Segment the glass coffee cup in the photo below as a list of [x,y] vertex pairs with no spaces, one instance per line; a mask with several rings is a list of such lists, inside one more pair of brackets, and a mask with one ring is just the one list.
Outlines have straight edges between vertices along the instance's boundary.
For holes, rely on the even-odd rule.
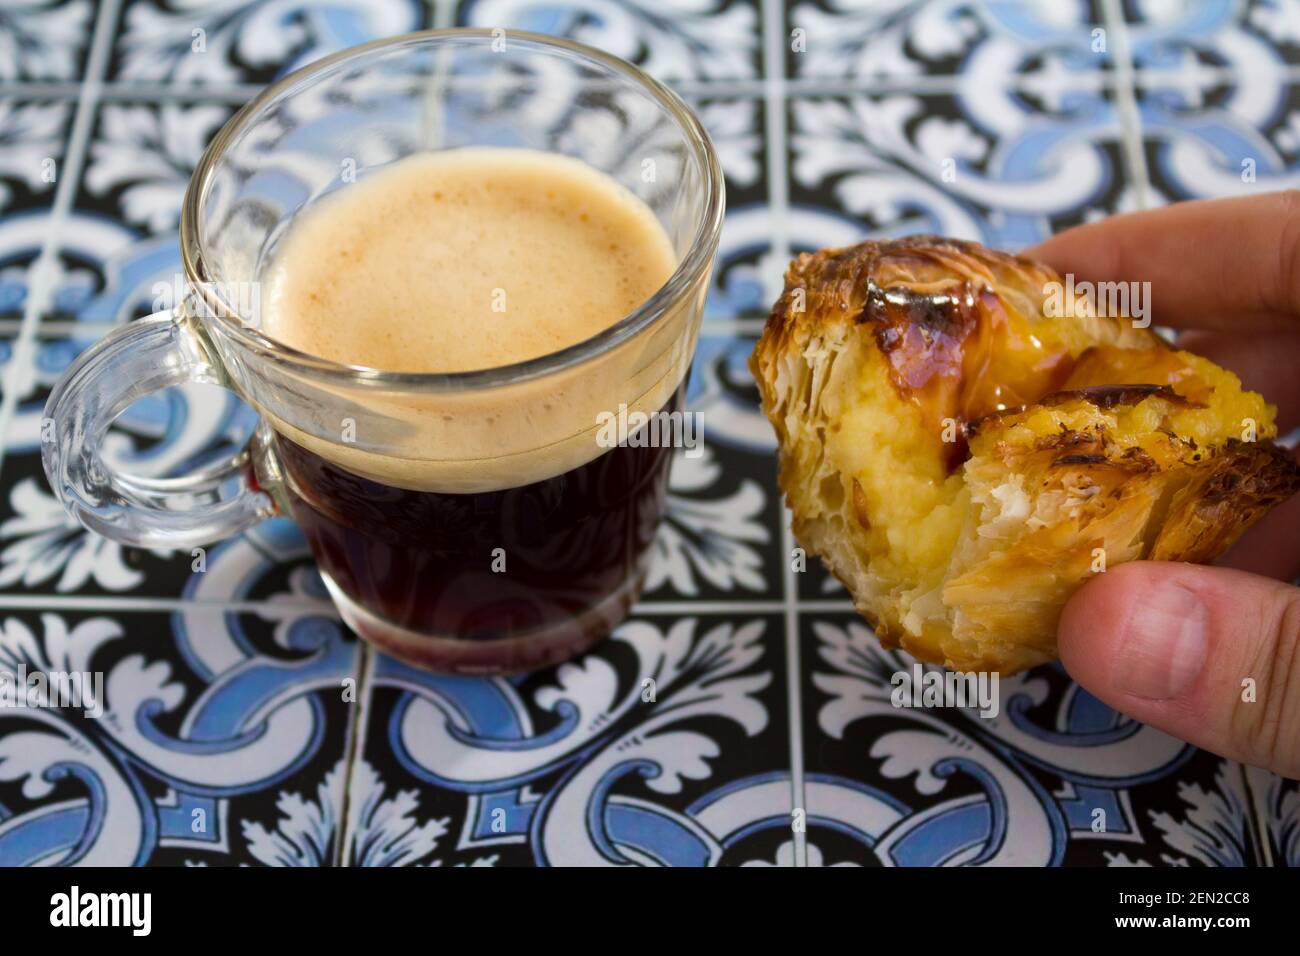
[[[188,294],[176,309],[123,325],[81,356],[57,383],[47,403],[42,457],[51,488],[86,528],[128,545],[188,549],[228,536],[272,515],[292,516],[302,528],[339,613],[364,639],[416,667],[459,673],[511,673],[548,665],[583,651],[621,621],[638,595],[662,509],[673,449],[659,442],[608,442],[610,416],[634,421],[680,413],[722,221],[725,193],[718,159],[699,121],[674,93],[624,61],[576,43],[522,32],[442,29],[380,41],[330,56],[277,82],[240,111],[217,135],[198,164],[184,200],[179,235]],[[676,270],[649,300],[602,331],[560,351],[506,366],[451,373],[396,372],[329,361],[276,342],[260,328],[259,281],[297,216],[349,184],[415,153],[483,146],[529,149],[573,157],[625,186],[652,210],[676,252]],[[99,451],[111,421],[138,398],[191,381],[230,388],[259,412],[259,425],[243,450],[229,461],[180,478],[148,479],[113,471]]]

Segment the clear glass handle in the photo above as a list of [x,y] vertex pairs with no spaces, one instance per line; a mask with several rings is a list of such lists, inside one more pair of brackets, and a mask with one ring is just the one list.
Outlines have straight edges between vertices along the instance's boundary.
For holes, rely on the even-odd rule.
[[273,498],[258,486],[253,470],[254,459],[262,453],[261,440],[256,434],[236,456],[179,478],[149,479],[113,472],[100,454],[103,440],[111,422],[136,400],[165,388],[195,381],[229,387],[227,376],[189,320],[178,312],[162,312],[116,329],[78,358],[57,383],[48,399],[42,430],[42,458],[47,479],[59,500],[86,528],[127,545],[157,548],[190,548],[230,536],[275,513]]

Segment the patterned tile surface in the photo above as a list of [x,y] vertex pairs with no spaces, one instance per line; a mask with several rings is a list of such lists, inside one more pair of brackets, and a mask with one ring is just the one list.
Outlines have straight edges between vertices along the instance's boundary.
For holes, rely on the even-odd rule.
[[[833,580],[796,560],[774,479],[773,441],[744,361],[792,251],[926,229],[1017,248],[1079,221],[1177,199],[1300,185],[1300,5],[1294,0],[1173,4],[1124,0],[869,0],[665,0],[361,0],[193,3],[188,0],[42,0],[0,10],[0,669],[94,670],[105,674],[98,720],[68,709],[0,710],[0,864],[535,865],[574,863],[670,865],[1295,865],[1300,862],[1298,785],[1209,755],[1114,714],[1050,666],[1003,684],[1000,714],[891,707],[889,676],[912,662],[879,647]],[[295,525],[279,519],[200,553],[126,549],[82,532],[54,503],[39,468],[40,409],[57,374],[109,326],[156,310],[177,267],[177,210],[187,177],[214,131],[261,85],[324,54],[380,36],[449,24],[528,29],[574,37],[626,57],[679,88],[711,129],[727,174],[729,214],[688,398],[706,417],[706,454],[677,460],[645,598],[614,637],[580,660],[516,680],[445,678],[414,672],[358,643],[337,619]],[[223,393],[186,388],[140,401],[114,426],[109,454],[141,474],[176,475],[239,444],[252,422],[247,408]]]
[[801,79],[828,78],[897,83],[965,74],[981,84],[1012,79],[1045,79],[1114,68],[1115,51],[1102,14],[1103,0],[1074,0],[1054,3],[1045,0],[817,0],[795,0],[788,6],[787,23],[790,36],[788,60],[790,75]]
[[565,37],[596,46],[632,62],[664,81],[753,80],[761,75],[760,7],[757,0],[676,0],[667,4],[646,0],[582,0],[557,4],[548,0],[465,0],[455,5],[454,20],[447,25],[528,30]]

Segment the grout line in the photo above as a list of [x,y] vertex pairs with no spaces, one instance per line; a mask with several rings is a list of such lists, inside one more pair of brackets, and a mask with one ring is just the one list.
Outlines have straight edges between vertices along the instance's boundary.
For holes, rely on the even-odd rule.
[[[40,321],[36,334],[39,337],[88,335],[101,336],[118,327],[118,323],[99,321],[87,321],[56,319]],[[22,324],[22,319],[0,319],[0,335],[20,332]]]
[[41,312],[52,290],[49,286],[61,243],[61,232],[71,209],[89,148],[89,140],[96,111],[100,85],[107,68],[113,34],[110,26],[116,22],[120,0],[104,0],[98,11],[94,27],[84,82],[81,86],[73,121],[41,251],[29,271],[30,283],[22,319],[13,346],[10,363],[3,378],[3,393],[0,397],[0,467],[2,467],[7,446],[7,434],[18,400],[18,386],[26,367],[34,362],[33,350]]
[[767,322],[767,318],[723,318],[725,319],[707,320],[702,322],[700,331],[705,334],[722,335],[735,335],[740,336],[761,334]]
[[1139,208],[1145,209],[1151,206],[1151,187],[1142,140],[1140,116],[1136,96],[1137,82],[1130,48],[1128,31],[1121,6],[1121,0],[1102,0],[1103,19],[1112,37],[1116,71],[1115,99],[1122,126],[1123,153],[1129,181],[1135,186]]
[[433,29],[444,29],[454,26],[455,13],[459,0],[427,0],[433,9]]
[[[280,612],[337,616],[333,604],[322,601],[300,600],[199,600],[177,597],[0,593],[0,610],[28,610],[152,612],[168,612],[203,610],[261,614]],[[780,614],[788,607],[785,600],[696,601],[688,600],[643,600],[634,605],[631,616],[718,615]],[[824,613],[846,613],[854,610],[852,602],[846,599],[805,601],[799,604],[804,611]]]
[[244,104],[262,92],[268,84],[238,84],[209,86],[161,84],[157,86],[138,85],[131,82],[107,82],[101,90],[101,100],[134,102],[145,101],[211,103]]
[[[98,84],[98,100],[161,101],[198,101],[245,102],[264,90],[265,84],[249,84],[209,85],[142,84],[131,81],[104,80]],[[78,100],[81,96],[86,84],[74,82],[47,82],[13,81],[0,83],[0,97],[30,99],[59,99]]]
[[[847,598],[837,600],[829,599],[801,600],[795,599],[800,613],[858,613],[853,601]],[[792,549],[796,543],[791,540]]]
[[57,99],[78,100],[82,90],[82,85],[76,82],[26,81],[25,80],[0,82],[0,96],[8,98]]
[[303,600],[239,600],[219,601],[156,597],[13,594],[0,594],[0,610],[25,610],[157,612],[178,612],[206,610],[267,615],[274,612],[312,613],[318,615],[338,616],[332,604],[324,601],[314,602]]
[[[1233,85],[1244,76],[1267,75],[1275,71],[1262,70],[1256,71],[1247,66],[1243,69],[1238,69],[1198,64],[1187,68],[1138,67],[1132,64],[1130,53],[1130,67],[1136,86],[1143,88],[1148,88],[1187,83],[1189,79],[1205,81],[1206,85]],[[1300,72],[1292,76],[1292,69],[1280,71],[1284,82],[1293,82],[1300,77]],[[1126,26],[1125,31],[1126,46],[1129,35]]]
[[365,732],[368,726],[373,665],[373,652],[369,644],[360,639],[357,643],[356,666],[357,685],[355,706],[349,721],[342,795],[340,836],[333,864],[339,867],[352,865],[349,850],[353,834],[352,807],[351,797],[353,776],[364,747]]
[[[783,0],[761,0],[764,24],[765,92],[765,136],[772,254],[775,265],[783,271],[790,256],[790,243],[787,218],[789,205],[787,171],[787,126],[784,51],[782,22]],[[775,301],[781,290],[782,276],[762,277],[772,284],[766,289],[768,301]]]
[[[783,504],[781,510],[783,552],[781,558],[785,596],[784,612],[787,677],[787,691],[791,760],[791,783],[795,810],[802,809],[805,829],[809,815],[806,805],[802,700],[802,666],[799,636],[799,620],[800,608],[797,599],[797,588],[791,563],[793,550],[796,545],[791,529],[791,514]],[[807,837],[806,830],[794,832],[796,866],[807,867]],[[852,609],[852,602],[845,602],[848,609]]]
[[[642,601],[634,605],[631,614],[637,616],[697,614],[730,614],[735,615],[780,613],[786,611],[791,602],[783,600],[718,601]],[[850,612],[854,610],[852,602],[847,600],[799,601],[799,608],[804,611],[828,613]]]
[[[786,80],[792,95],[839,95],[874,92],[952,92],[962,84],[960,74],[876,78],[870,81],[853,78],[822,77],[794,78]],[[192,100],[197,101],[246,102],[264,90],[264,84],[163,85],[155,86],[129,81],[108,81],[101,86],[101,98],[112,100]],[[707,79],[680,78],[667,84],[680,95],[717,98],[760,99],[767,95],[767,81],[761,78]],[[18,82],[0,83],[0,97],[17,97],[77,99],[81,86],[75,83]],[[448,26],[453,22],[455,5],[433,0],[435,29]],[[1008,82],[1018,85],[1022,80],[1012,77]]]
[[1237,764],[1248,806],[1248,817],[1247,821],[1248,835],[1252,842],[1261,866],[1272,867],[1278,865],[1273,857],[1271,844],[1267,837],[1264,822],[1265,813],[1261,805],[1262,795],[1256,793],[1250,781],[1251,768],[1243,764]]
[[[787,100],[786,76],[784,0],[761,0],[765,105],[765,126],[769,190],[769,215],[773,263],[782,270],[790,257],[788,226]],[[807,848],[801,686],[797,589],[790,557],[794,546],[788,511],[781,507],[783,613],[784,617],[788,733],[790,750],[791,806],[795,867],[807,867]],[[798,811],[803,811],[803,827],[793,827]]]
[[168,101],[216,102],[242,105],[264,91],[268,84],[237,84],[208,86],[161,84],[157,86],[141,85],[129,82],[107,82],[101,91],[101,99],[117,101]]
[[[791,97],[809,96],[884,95],[911,93],[926,95],[952,94],[973,89],[968,79],[963,73],[935,75],[927,74],[907,77],[851,78],[816,77],[794,78],[785,81]],[[1116,80],[1109,71],[1098,70],[1074,75],[1070,89],[1085,90],[1105,89],[1115,85]],[[1040,87],[1041,81],[1035,75],[1011,74],[997,80],[996,85],[1002,88],[1031,93]]]
[[[784,78],[788,98],[904,94],[943,95],[970,88],[962,73],[897,77],[856,78],[822,77]],[[147,86],[128,81],[111,81],[100,84],[100,101],[145,101],[216,102],[242,105],[265,90],[266,84],[182,85]],[[700,99],[761,99],[767,97],[767,79],[682,79],[669,83],[672,89],[685,97]],[[77,99],[81,86],[73,83],[42,83],[20,81],[0,84],[0,98]],[[1069,89],[1092,90],[1115,88],[1120,81],[1116,71],[1098,71],[1075,75]],[[1140,85],[1156,85],[1186,79],[1186,72],[1153,68],[1132,71]],[[1033,92],[1041,83],[1034,75],[1008,75],[997,82],[1007,89]],[[1241,75],[1236,71],[1218,66],[1198,69],[1197,76],[1219,83],[1230,83]],[[454,17],[454,5],[446,10],[438,3],[434,11],[441,28]],[[1300,82],[1300,66],[1281,71],[1286,83]]]
[[[891,77],[791,77],[784,80],[788,98],[904,93],[935,94],[952,93],[964,88],[964,74],[949,74]],[[100,85],[100,101],[176,101],[245,103],[266,89],[266,84],[182,85],[146,85],[131,81],[106,81]],[[682,79],[668,84],[680,95],[705,98],[761,99],[767,95],[767,81],[760,78],[714,79]],[[0,98],[78,99],[83,88],[79,83],[23,81],[0,82]],[[1157,67],[1138,68],[1128,62],[1129,72],[1138,86],[1154,86],[1187,80],[1186,70]],[[1076,74],[1072,89],[1094,89],[1115,88],[1122,82],[1119,69]],[[1228,84],[1254,72],[1248,64],[1243,70],[1211,66],[1198,67],[1195,76],[1217,84]],[[1033,90],[1039,82],[1033,75],[1009,75],[998,82],[1013,90]],[[432,0],[438,28],[452,25],[455,5]],[[1300,64],[1276,70],[1258,70],[1260,74],[1277,74],[1285,84],[1300,84]]]
[[782,601],[770,600],[758,600],[747,602],[709,601],[697,602],[688,600],[655,602],[642,600],[634,604],[630,612],[630,616],[671,616],[697,614],[752,614],[777,613],[783,610],[784,605]]

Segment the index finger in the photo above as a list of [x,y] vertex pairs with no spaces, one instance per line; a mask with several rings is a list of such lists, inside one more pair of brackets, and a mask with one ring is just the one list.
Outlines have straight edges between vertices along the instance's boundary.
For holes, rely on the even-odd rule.
[[1119,215],[1065,231],[1024,252],[1081,281],[1151,282],[1149,304],[1154,323],[1172,327],[1246,331],[1300,327],[1300,189],[1241,198],[1184,202],[1148,211]]

